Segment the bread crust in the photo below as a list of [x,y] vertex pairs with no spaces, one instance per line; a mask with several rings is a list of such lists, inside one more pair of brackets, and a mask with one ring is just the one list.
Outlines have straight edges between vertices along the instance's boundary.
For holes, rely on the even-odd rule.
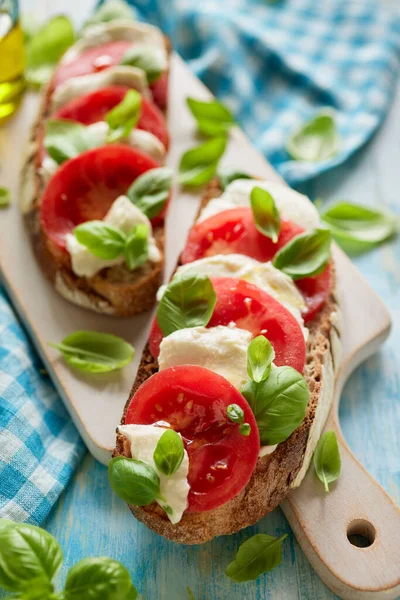
[[[185,513],[181,521],[174,525],[170,522],[164,510],[155,502],[145,507],[129,506],[134,516],[155,532],[175,542],[192,545],[206,542],[217,536],[235,533],[241,529],[255,523],[279,505],[291,489],[300,485],[309,465],[313,453],[328,414],[333,398],[334,373],[340,360],[339,340],[340,336],[340,313],[336,293],[335,274],[333,269],[332,285],[328,299],[323,308],[309,325],[309,336],[307,344],[307,358],[304,373],[310,392],[310,397],[304,421],[287,440],[279,444],[273,453],[259,458],[256,467],[248,484],[240,494],[218,508],[203,513]],[[121,424],[125,424],[125,417],[131,398],[140,386],[145,381],[158,370],[157,360],[153,358],[147,343],[143,353],[137,375],[123,413]],[[114,456],[131,456],[129,442],[117,431],[117,438]],[[221,193],[219,183],[216,179],[210,183],[203,197],[200,210],[206,205],[211,198],[218,197]]]
[[[164,265],[164,224],[159,224],[154,227],[153,232],[160,255],[160,260],[156,263],[149,262],[132,272],[124,264],[104,269],[92,277],[79,277],[72,271],[69,255],[59,250],[47,237],[40,224],[40,212],[41,200],[45,187],[45,181],[40,171],[41,161],[41,143],[44,133],[44,124],[50,113],[51,98],[54,86],[52,79],[43,92],[37,117],[31,129],[21,170],[20,201],[21,209],[34,252],[44,274],[59,294],[72,303],[95,312],[120,317],[132,316],[150,309],[154,304],[157,290],[162,281]],[[169,40],[165,37],[165,43],[168,56],[170,56],[171,48]]]

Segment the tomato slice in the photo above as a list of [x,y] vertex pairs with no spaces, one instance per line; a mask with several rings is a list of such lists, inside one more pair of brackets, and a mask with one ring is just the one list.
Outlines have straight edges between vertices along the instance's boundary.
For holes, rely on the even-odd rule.
[[181,260],[183,264],[205,257],[220,254],[230,254],[234,253],[243,254],[262,262],[270,261],[277,251],[291,239],[303,231],[301,227],[290,221],[282,219],[281,230],[277,243],[273,243],[271,239],[259,232],[255,225],[251,208],[243,206],[218,213],[194,225],[190,232],[184,249],[181,256]]
[[50,239],[61,249],[65,249],[65,237],[77,224],[90,220],[103,219],[111,205],[118,196],[125,194],[130,185],[138,176],[151,169],[159,167],[158,163],[146,154],[125,145],[110,145],[89,150],[62,164],[50,180],[44,192],[41,208],[41,224]]
[[168,82],[169,78],[167,73],[163,73],[156,81],[149,86],[152,93],[153,99],[159,108],[165,111],[167,107],[168,103]]
[[[142,384],[130,402],[125,418],[125,424],[156,424],[169,423],[171,427],[182,435],[189,458],[189,469],[188,478],[190,489],[188,499],[188,512],[201,512],[213,509],[225,503],[241,492],[248,482],[257,463],[260,444],[257,426],[252,410],[240,392],[222,376],[202,367],[190,365],[184,365],[166,369],[155,374]],[[227,415],[227,407],[231,404],[238,404],[244,412],[244,420],[251,425],[250,435],[246,437],[240,434],[238,425],[231,422]]]
[[[237,327],[250,331],[255,337],[262,334],[268,338],[274,348],[276,356],[274,361],[277,366],[288,365],[302,372],[305,364],[306,348],[304,337],[300,325],[293,315],[278,301],[256,286],[243,280],[230,278],[211,278],[216,295],[216,302],[213,314],[207,328],[220,325],[226,326],[233,322]],[[163,335],[156,318],[153,321],[149,340],[150,350],[154,357],[158,357]]]
[[306,304],[306,308],[303,313],[304,322],[308,322],[312,320],[320,310],[326,301],[330,293],[331,287],[332,269],[329,263],[325,270],[320,274],[314,277],[310,277],[295,281],[298,288],[301,292],[304,298]]
[[[85,125],[89,125],[99,121],[103,121],[107,113],[122,101],[129,89],[127,86],[110,86],[84,95],[74,99],[65,105],[56,112],[54,116],[56,118],[73,120],[81,123]],[[150,132],[158,138],[167,149],[169,138],[165,119],[162,113],[155,104],[143,97],[142,98],[140,116],[137,124],[137,128]]]

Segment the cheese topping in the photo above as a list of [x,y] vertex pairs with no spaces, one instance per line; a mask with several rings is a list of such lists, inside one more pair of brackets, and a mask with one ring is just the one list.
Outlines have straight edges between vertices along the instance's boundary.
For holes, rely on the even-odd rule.
[[[144,213],[125,196],[120,196],[114,202],[105,216],[104,221],[108,224],[123,231],[126,234],[130,233],[134,226],[138,224],[146,224],[149,232],[148,245],[148,260],[153,263],[157,262],[161,259],[161,255],[153,236],[151,223]],[[111,260],[102,259],[95,256],[84,246],[80,244],[72,233],[66,234],[66,245],[71,257],[72,270],[77,276],[91,277],[104,268],[110,267],[124,263],[125,259],[123,254],[116,258]]]
[[124,435],[129,441],[131,445],[131,454],[134,459],[142,461],[154,468],[159,476],[160,480],[160,487],[161,495],[165,498],[166,502],[160,500],[156,500],[159,505],[163,507],[169,507],[167,514],[172,524],[176,524],[181,520],[182,516],[188,505],[188,496],[190,488],[187,479],[189,468],[189,458],[186,450],[184,450],[184,457],[182,463],[175,473],[168,477],[158,470],[155,465],[153,457],[155,449],[160,438],[165,431],[165,428],[152,425],[145,425],[129,424],[118,427],[120,433]]
[[250,196],[251,192],[254,187],[259,187],[266,190],[270,193],[274,200],[281,217],[292,221],[306,230],[310,230],[319,226],[320,222],[318,211],[308,198],[285,185],[276,182],[238,179],[229,184],[223,194],[219,197],[211,200],[202,211],[198,220],[201,221],[217,213],[242,206],[250,206]]
[[237,388],[244,384],[247,378],[247,350],[252,338],[252,333],[235,327],[217,326],[212,328],[199,327],[187,328],[176,331],[163,339],[160,346],[159,365],[160,371],[169,367],[187,364],[204,367],[221,375]]
[[147,78],[145,72],[141,69],[130,66],[114,66],[99,72],[71,78],[58,86],[54,91],[51,99],[53,111],[72,100],[78,97],[102,88],[115,85],[126,86],[138,90],[145,98],[150,98],[150,94],[147,84]]

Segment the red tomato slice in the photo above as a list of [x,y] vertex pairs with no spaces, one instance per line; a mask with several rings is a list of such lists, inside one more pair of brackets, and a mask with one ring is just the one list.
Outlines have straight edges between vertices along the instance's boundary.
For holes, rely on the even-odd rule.
[[[235,323],[237,327],[250,331],[255,337],[262,334],[268,338],[274,348],[276,356],[274,361],[277,366],[288,365],[296,369],[301,373],[304,368],[306,353],[306,347],[301,327],[293,315],[279,302],[258,287],[243,280],[230,278],[211,278],[212,283],[217,297],[213,314],[207,327],[222,325],[226,326],[230,323]],[[149,339],[150,349],[154,357],[158,357],[163,336],[155,316],[152,326]]]
[[[65,105],[55,113],[54,118],[67,119],[79,122],[85,125],[89,125],[99,121],[103,121],[107,113],[122,101],[129,89],[127,86],[110,86],[84,95],[74,99]],[[142,96],[141,113],[137,124],[137,128],[150,132],[158,138],[167,149],[169,139],[165,119],[162,113],[157,106]]]
[[292,238],[304,230],[290,221],[282,219],[281,230],[277,243],[273,243],[271,239],[259,232],[255,225],[252,211],[250,207],[239,207],[218,213],[193,226],[190,232],[184,249],[181,256],[181,260],[183,264],[205,257],[220,254],[226,254],[239,253],[263,262],[271,260],[277,251]]
[[326,301],[330,293],[331,287],[331,281],[332,271],[331,266],[329,263],[325,270],[320,274],[314,277],[310,277],[295,281],[298,288],[301,292],[304,298],[307,307],[303,313],[304,322],[308,322],[312,320],[320,310]]
[[159,108],[165,111],[167,107],[168,103],[168,83],[169,79],[167,73],[163,73],[156,81],[149,86],[152,93],[153,99]]
[[[173,429],[182,435],[189,458],[189,469],[188,478],[190,489],[188,499],[188,512],[200,512],[213,509],[227,502],[242,491],[248,482],[257,463],[260,444],[257,426],[252,410],[239,391],[235,388],[223,377],[205,368],[191,365],[185,365],[166,369],[155,374],[142,384],[130,402],[125,419],[125,424],[157,424],[161,422],[168,422]],[[239,426],[231,422],[227,415],[227,407],[231,404],[238,404],[244,412],[244,420],[251,425],[250,435],[246,437],[239,433]]]
[[109,145],[87,151],[61,165],[47,185],[43,196],[41,208],[41,224],[50,239],[60,248],[65,249],[65,237],[77,224],[90,220],[103,219],[105,215],[116,198],[125,193],[135,179],[145,172],[159,166],[157,162],[144,153],[125,145]]

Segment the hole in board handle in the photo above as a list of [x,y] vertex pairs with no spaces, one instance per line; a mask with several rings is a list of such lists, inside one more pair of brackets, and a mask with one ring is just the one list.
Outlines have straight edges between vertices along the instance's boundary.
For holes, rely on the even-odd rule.
[[364,519],[355,519],[348,525],[347,532],[347,537],[349,542],[354,546],[360,548],[365,548],[369,547],[374,543],[376,536],[376,531],[374,526],[368,521]]

